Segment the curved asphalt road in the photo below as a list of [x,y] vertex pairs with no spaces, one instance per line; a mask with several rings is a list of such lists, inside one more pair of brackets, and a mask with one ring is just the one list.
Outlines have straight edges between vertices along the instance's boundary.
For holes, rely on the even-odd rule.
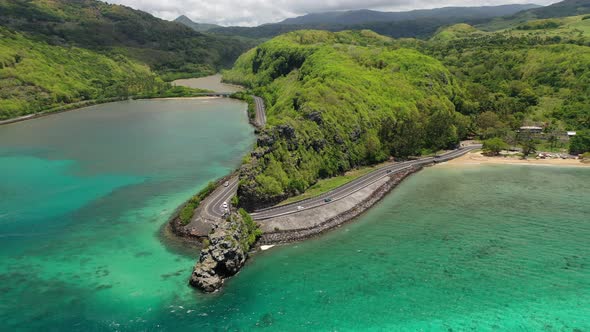
[[[481,145],[472,145],[455,150],[436,157],[429,157],[416,160],[389,164],[380,168],[331,191],[316,197],[285,205],[255,211],[251,216],[256,220],[262,220],[281,216],[295,213],[320,206],[330,204],[336,201],[344,198],[366,187],[385,177],[414,166],[447,161],[463,155],[472,150],[481,148]],[[329,198],[329,202],[324,201]]]
[[[473,145],[458,149],[436,157],[429,157],[416,160],[389,164],[378,169],[331,191],[316,197],[285,205],[258,210],[251,214],[255,220],[263,220],[299,212],[305,210],[328,204],[346,197],[368,186],[385,177],[413,166],[446,161],[463,155],[472,150],[481,148],[481,145]],[[227,187],[225,183],[208,196],[203,203],[203,217],[207,219],[216,219],[223,218],[225,214],[224,202],[229,204],[232,197],[236,195],[239,182],[238,176],[235,176],[227,181]],[[265,108],[263,99],[257,96],[253,96],[256,110],[256,122],[259,127],[264,127],[266,124],[266,119]],[[329,198],[329,203],[325,200]]]
[[[207,219],[216,219],[223,218],[225,214],[225,208],[222,207],[224,202],[229,205],[231,199],[237,192],[239,181],[238,177],[235,176],[227,181],[228,186],[223,185],[219,187],[203,201],[203,217]],[[266,123],[266,119],[265,108],[263,99],[257,96],[251,96],[254,98],[256,114],[255,122],[260,127],[264,127]]]
[[[456,158],[465,154],[472,150],[481,148],[481,145],[471,145],[441,155],[436,157],[429,157],[416,160],[389,164],[378,169],[331,191],[316,197],[285,205],[258,210],[251,214],[255,220],[263,220],[295,213],[320,206],[330,204],[346,197],[376,182],[385,177],[414,166],[447,161]],[[228,186],[221,186],[214,191],[205,201],[203,210],[206,218],[213,219],[223,218],[224,214],[223,201],[229,204],[230,198],[237,193],[237,188],[240,180],[235,176],[228,181]],[[329,198],[329,202],[324,201]]]

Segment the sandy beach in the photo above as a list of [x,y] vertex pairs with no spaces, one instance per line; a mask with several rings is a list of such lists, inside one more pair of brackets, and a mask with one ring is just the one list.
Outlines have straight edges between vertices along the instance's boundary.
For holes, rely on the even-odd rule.
[[548,166],[569,166],[590,167],[590,163],[585,163],[578,159],[530,159],[524,160],[517,157],[506,157],[502,156],[494,157],[483,156],[481,151],[475,151],[467,154],[461,157],[439,164],[439,167],[451,167],[459,165],[475,165],[494,164],[517,165]]

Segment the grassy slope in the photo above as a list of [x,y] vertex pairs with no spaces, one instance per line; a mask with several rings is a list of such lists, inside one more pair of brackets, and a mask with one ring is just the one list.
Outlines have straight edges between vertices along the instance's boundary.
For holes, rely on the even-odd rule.
[[[233,70],[225,73],[225,79],[254,88],[267,102],[269,128],[261,137],[253,159],[245,166],[240,187],[240,203],[250,208],[256,205],[268,205],[302,192],[319,179],[338,175],[357,166],[384,161],[390,154],[409,155],[424,147],[437,148],[454,144],[457,138],[453,97],[459,92],[446,68],[436,60],[413,50],[405,49],[391,50],[387,48],[392,40],[369,31],[332,33],[323,31],[300,31],[280,36],[243,55],[237,62]],[[393,138],[387,135],[396,130],[407,133]]]
[[347,172],[343,175],[325,179],[320,180],[300,195],[289,198],[278,204],[283,205],[319,196],[323,194],[346,184],[354,180],[375,170],[376,170],[376,166],[367,166],[356,169]]

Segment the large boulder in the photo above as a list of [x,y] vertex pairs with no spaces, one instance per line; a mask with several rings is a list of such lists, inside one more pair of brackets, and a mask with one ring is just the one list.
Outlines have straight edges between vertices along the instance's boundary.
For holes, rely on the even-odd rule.
[[206,257],[195,266],[193,273],[189,282],[193,286],[198,288],[206,292],[213,292],[217,290],[222,287],[223,283],[223,279],[220,275],[216,274],[215,269],[218,263],[210,257]]
[[241,217],[237,214],[233,214],[229,221],[220,221],[209,236],[209,243],[201,251],[199,260],[195,266],[189,282],[193,286],[198,288],[205,292],[213,292],[221,288],[225,279],[235,275],[245,263],[247,257],[247,253],[241,240],[246,236],[244,227],[242,225]]

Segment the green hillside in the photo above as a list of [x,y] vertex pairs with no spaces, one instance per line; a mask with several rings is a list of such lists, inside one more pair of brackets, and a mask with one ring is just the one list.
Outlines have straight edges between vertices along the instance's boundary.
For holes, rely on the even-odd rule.
[[453,146],[467,133],[468,119],[455,112],[454,99],[460,91],[449,71],[437,60],[410,49],[389,49],[394,41],[369,31],[331,33],[323,31],[299,31],[277,37],[240,57],[233,69],[224,74],[225,80],[250,86],[267,101],[268,128],[262,133],[252,157],[244,166],[239,190],[240,204],[248,208],[275,203],[285,198],[302,192],[319,179],[340,174],[354,167],[384,161],[391,155],[402,157],[419,154],[424,149],[436,150]]
[[385,160],[391,156],[404,157],[453,146],[458,140],[472,134],[484,138],[499,137],[512,144],[522,143],[515,130],[525,124],[543,124],[548,135],[558,135],[566,130],[590,129],[590,18],[582,16],[529,21],[499,32],[485,32],[463,23],[440,30],[431,40],[401,39],[395,40],[366,31],[332,33],[323,31],[298,31],[279,36],[240,57],[232,70],[223,74],[226,80],[246,85],[265,98],[268,105],[268,128],[263,132],[251,157],[246,160],[239,189],[240,201],[247,208],[265,206],[302,192],[319,179],[341,174],[352,168]]
[[54,45],[72,45],[97,51],[106,54],[121,54],[146,64],[163,77],[170,80],[180,77],[200,76],[213,73],[221,68],[231,66],[238,56],[254,45],[241,39],[223,36],[211,36],[197,32],[181,24],[158,19],[147,13],[124,6],[108,4],[102,1],[90,0],[69,1],[65,0],[0,0],[0,25]]
[[487,112],[492,112],[498,116],[498,122],[488,128],[482,128],[490,131],[488,135],[500,135],[502,131],[509,131],[523,123],[537,122],[552,123],[553,127],[564,129],[577,129],[590,128],[590,20],[585,15],[556,19],[532,21],[520,24],[513,28],[494,33],[485,33],[472,28],[461,27],[450,27],[442,31],[428,42],[419,46],[422,51],[440,59],[461,83],[465,91],[465,100],[458,105],[461,112],[475,116]]
[[154,96],[162,94],[186,93],[182,89],[174,88],[157,77],[147,66],[120,56],[108,57],[89,50],[73,47],[64,47],[49,45],[43,42],[30,40],[19,34],[0,28],[0,120],[52,109],[57,110],[70,104],[83,101],[107,99],[113,97],[146,95],[144,96]]
[[193,77],[216,73],[220,69],[231,65],[237,57],[251,46],[250,42],[229,37],[204,35],[180,24],[162,20],[143,12],[126,7],[93,0],[68,1],[64,0],[0,0],[0,120],[38,112],[55,111],[76,106],[81,102],[103,101],[113,97],[186,95],[192,92],[182,88],[174,88],[162,82],[182,77]]

